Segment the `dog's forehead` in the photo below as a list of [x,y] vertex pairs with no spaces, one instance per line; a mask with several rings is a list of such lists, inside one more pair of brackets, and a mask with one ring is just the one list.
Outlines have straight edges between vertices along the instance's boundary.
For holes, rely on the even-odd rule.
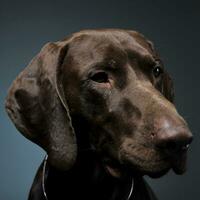
[[111,63],[114,59],[116,66],[120,66],[122,67],[127,66],[126,63],[137,60],[146,63],[154,63],[154,53],[150,47],[147,40],[143,36],[136,32],[132,32],[130,33],[126,31],[122,30],[108,30],[104,31],[92,31],[82,32],[75,34],[69,44],[68,53],[68,59],[70,56],[70,66],[80,74],[86,73],[90,69],[96,66],[100,66],[104,64],[108,67],[111,60]]
[[130,53],[136,57],[152,57],[152,51],[148,43],[148,42],[143,36],[136,32],[128,33],[130,32],[119,30],[107,30],[105,31],[90,31],[81,33],[77,36],[75,36],[71,43],[70,48],[71,48],[71,52],[74,56],[78,56],[79,59],[86,57],[88,58],[90,57],[96,60],[98,59],[102,59],[109,56],[112,57],[112,56],[116,57],[121,55],[122,56],[128,52],[130,55]]

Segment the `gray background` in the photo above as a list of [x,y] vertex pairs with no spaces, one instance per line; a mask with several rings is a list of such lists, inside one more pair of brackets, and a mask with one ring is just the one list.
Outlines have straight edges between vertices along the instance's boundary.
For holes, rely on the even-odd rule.
[[164,61],[166,67],[174,79],[176,92],[176,102],[178,110],[187,119],[195,138],[189,153],[189,164],[187,173],[183,176],[178,176],[171,173],[159,179],[154,180],[147,178],[150,184],[161,200],[174,200],[199,199],[200,194],[199,181],[200,175],[199,171],[200,167],[199,150],[200,145],[198,132],[200,123],[199,111],[200,93],[199,95],[200,81],[200,68],[199,64],[200,58],[200,4],[194,1],[177,1],[141,0],[105,1],[107,0],[95,1],[47,1],[38,0],[32,1],[0,1],[0,43],[1,47],[0,60],[0,128],[1,132],[0,141],[0,200],[19,200],[26,199],[28,192],[36,170],[40,163],[44,155],[43,150],[20,135],[8,118],[4,110],[4,100],[8,87],[17,75],[29,62],[32,58],[46,42],[58,40],[64,37],[68,34],[86,28],[104,28],[108,27],[117,28],[135,29],[141,32],[155,43]]

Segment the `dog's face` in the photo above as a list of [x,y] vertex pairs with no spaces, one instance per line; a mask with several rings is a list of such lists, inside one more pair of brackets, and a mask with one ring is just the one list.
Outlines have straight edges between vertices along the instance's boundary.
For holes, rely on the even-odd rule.
[[[99,31],[80,35],[70,45],[63,64],[63,83],[69,106],[72,116],[77,115],[88,122],[86,130],[89,132],[90,142],[101,156],[105,166],[112,175],[117,176],[123,173],[123,170],[137,171],[155,177],[163,175],[172,167],[177,173],[181,173],[185,171],[186,152],[187,146],[191,141],[191,134],[187,127],[186,123],[183,119],[177,112],[172,102],[173,96],[172,82],[152,46],[144,37],[135,32],[116,31],[108,32]],[[83,132],[81,134],[87,134]]]
[[109,30],[90,30],[77,33],[62,41],[47,44],[13,83],[6,100],[6,110],[16,126],[24,136],[38,144],[46,150],[50,164],[62,170],[66,170],[72,167],[77,158],[77,142],[79,148],[87,144],[93,147],[98,154],[106,169],[114,176],[120,176],[127,173],[136,173],[147,174],[153,177],[159,177],[172,168],[179,174],[185,172],[186,152],[192,137],[186,123],[176,110],[173,103],[173,89],[172,82],[153,47],[152,43],[147,40],[139,33],[132,31],[107,29]]

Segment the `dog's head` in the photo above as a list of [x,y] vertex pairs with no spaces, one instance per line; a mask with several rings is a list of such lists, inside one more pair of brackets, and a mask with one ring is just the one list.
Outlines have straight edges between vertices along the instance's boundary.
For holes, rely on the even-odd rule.
[[107,29],[109,30],[87,30],[76,33],[62,41],[47,44],[13,83],[6,101],[6,107],[9,115],[19,130],[29,139],[43,147],[48,153],[50,163],[57,168],[66,170],[72,167],[77,157],[77,142],[79,148],[93,148],[98,154],[107,170],[114,176],[119,176],[125,172],[131,171],[156,177],[163,175],[172,167],[176,173],[182,174],[185,170],[186,154],[188,146],[193,138],[184,119],[178,114],[173,103],[174,94],[172,82],[151,42],[145,39],[144,36],[134,31]]

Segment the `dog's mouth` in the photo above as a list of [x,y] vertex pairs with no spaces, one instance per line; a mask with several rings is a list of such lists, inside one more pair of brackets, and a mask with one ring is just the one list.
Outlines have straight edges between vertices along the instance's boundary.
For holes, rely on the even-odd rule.
[[147,175],[150,176],[152,178],[158,178],[166,174],[170,169],[171,168],[162,169],[157,171],[153,171],[149,170],[150,171],[144,170],[139,169],[139,167],[133,166],[127,166],[119,167],[119,168],[115,166],[115,167],[111,165],[106,165],[104,166],[108,174],[109,174],[113,177],[118,178],[126,178],[132,176],[130,177],[141,176]]
[[170,171],[172,169],[175,173],[179,175],[183,174],[186,170],[187,152],[183,152],[176,155],[172,157],[164,157],[164,156],[159,159],[146,159],[138,157],[132,155],[125,156],[123,162],[120,161],[120,164],[116,165],[115,163],[113,166],[112,162],[106,163],[104,165],[105,168],[108,173],[112,176],[117,178],[130,176],[139,175],[144,176],[142,175],[147,175],[151,177],[152,178],[158,178],[164,175]]
[[175,174],[180,175],[181,175],[186,172],[187,156],[186,152],[180,154],[177,156],[172,157],[174,158],[169,158],[167,162],[170,163],[165,165],[170,166],[165,168],[167,169],[163,169],[156,171],[145,171],[147,172],[143,173],[153,178],[158,178],[166,174],[171,169],[173,170]]
[[187,152],[181,152],[183,153],[179,154],[178,159],[175,155],[171,160],[172,166],[173,171],[177,174],[181,174],[180,175],[184,173],[186,171],[187,157]]
[[120,169],[109,165],[105,165],[105,168],[108,173],[112,176],[118,178],[122,176],[121,170]]
[[159,169],[152,171],[153,170],[147,171],[143,171],[143,174],[146,175],[150,176],[152,178],[159,178],[167,173],[171,170],[173,170],[175,174],[180,175],[181,175],[186,172],[186,165],[187,161],[186,156],[187,158],[186,153],[179,155],[179,157],[177,158],[169,159],[168,164],[167,162],[166,167],[165,169],[161,167],[160,171]]

